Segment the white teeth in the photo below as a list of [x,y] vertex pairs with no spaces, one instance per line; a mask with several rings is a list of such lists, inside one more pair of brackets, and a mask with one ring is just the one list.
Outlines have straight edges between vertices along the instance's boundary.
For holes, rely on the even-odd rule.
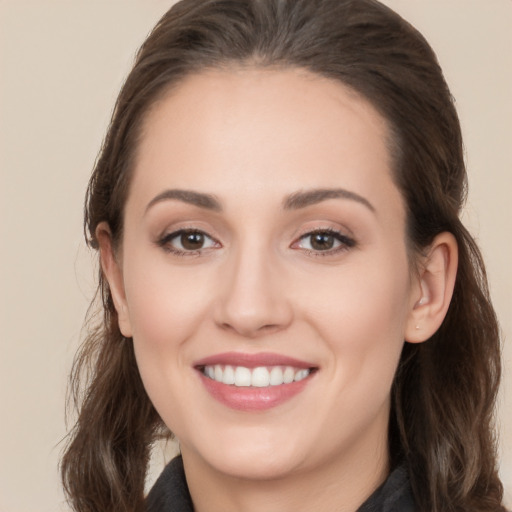
[[251,385],[251,371],[249,368],[241,367],[236,367],[235,372],[235,380],[234,385],[240,387],[247,387]]
[[223,384],[233,385],[235,382],[235,373],[233,367],[228,365],[224,369],[222,380]]
[[310,373],[310,369],[299,369],[289,366],[258,367],[251,369],[241,366],[234,367],[229,365],[214,365],[212,366],[206,366],[203,371],[205,375],[213,380],[229,385],[234,385],[240,387],[264,387],[282,385],[300,381],[306,378]]
[[283,371],[281,367],[273,367],[270,373],[270,374],[269,382],[271,386],[280,385],[284,383],[283,375]]
[[269,386],[270,380],[270,374],[266,367],[256,367],[252,372],[251,385],[255,387],[265,387]]
[[305,369],[303,369],[301,370],[295,374],[294,381],[297,381],[295,382],[302,380],[308,376],[309,372],[309,370]]
[[291,367],[286,367],[284,371],[283,378],[283,382],[286,383],[290,383],[294,381],[295,375],[295,370]]

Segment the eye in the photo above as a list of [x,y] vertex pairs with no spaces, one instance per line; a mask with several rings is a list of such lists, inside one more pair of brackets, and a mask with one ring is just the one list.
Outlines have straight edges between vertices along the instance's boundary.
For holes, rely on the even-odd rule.
[[158,243],[159,245],[176,254],[195,254],[202,250],[220,246],[219,243],[202,231],[190,229],[176,231],[164,236]]
[[356,244],[354,240],[339,232],[330,229],[328,230],[319,230],[308,233],[300,237],[300,239],[292,245],[292,248],[296,248],[303,249],[309,252],[320,253],[334,253],[354,246]]

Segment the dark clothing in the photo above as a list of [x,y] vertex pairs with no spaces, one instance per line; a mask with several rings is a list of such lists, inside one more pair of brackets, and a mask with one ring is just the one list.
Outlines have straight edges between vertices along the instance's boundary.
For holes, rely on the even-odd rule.
[[409,481],[407,470],[405,466],[400,466],[390,473],[387,479],[356,512],[415,512],[417,509],[415,505]]
[[193,507],[187,484],[185,477],[182,458],[179,456],[172,460],[165,468],[158,478],[147,497],[146,502],[148,512],[193,512]]
[[[176,457],[165,468],[148,495],[146,503],[148,512],[193,512],[193,507],[186,481],[181,457]],[[412,512],[416,511],[407,474],[405,467],[401,466],[392,472],[382,486],[377,489],[363,505],[356,512]]]

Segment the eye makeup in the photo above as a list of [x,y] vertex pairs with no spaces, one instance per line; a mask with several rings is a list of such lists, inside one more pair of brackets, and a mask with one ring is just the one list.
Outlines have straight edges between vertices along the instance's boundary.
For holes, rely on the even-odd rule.
[[[303,234],[294,242],[290,246],[291,249],[304,251],[307,254],[315,257],[320,256],[331,256],[350,249],[356,245],[355,240],[341,232],[332,228],[318,228]],[[156,241],[157,245],[166,251],[177,256],[195,256],[199,255],[206,250],[222,248],[222,244],[202,230],[193,228],[182,228],[162,236]]]
[[354,239],[337,230],[330,228],[322,228],[312,230],[300,236],[300,238],[290,246],[294,249],[301,249],[309,255],[316,257],[332,256],[355,247],[356,243]]
[[220,248],[221,244],[202,230],[191,228],[177,230],[167,234],[157,240],[158,245],[168,252],[178,256],[192,256],[199,255],[202,251],[213,248]]

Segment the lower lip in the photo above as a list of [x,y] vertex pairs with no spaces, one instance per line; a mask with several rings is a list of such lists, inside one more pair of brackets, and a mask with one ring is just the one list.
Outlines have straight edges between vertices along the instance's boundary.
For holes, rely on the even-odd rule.
[[201,379],[208,392],[217,400],[221,403],[230,408],[242,411],[263,411],[278,406],[291,399],[302,391],[310,381],[311,375],[300,381],[281,385],[264,387],[260,388],[256,387],[238,387],[234,385],[227,385],[216,381],[206,376],[200,372]]

